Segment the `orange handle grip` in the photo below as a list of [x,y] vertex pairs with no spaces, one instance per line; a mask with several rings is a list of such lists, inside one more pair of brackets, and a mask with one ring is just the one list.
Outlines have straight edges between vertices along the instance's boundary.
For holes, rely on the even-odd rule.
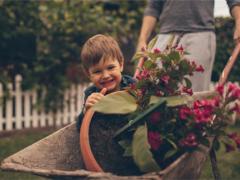
[[[98,172],[103,172],[102,168],[100,166],[97,162],[91,150],[91,149],[89,141],[89,130],[91,121],[94,114],[94,112],[91,107],[90,109],[87,110],[82,121],[82,124],[80,130],[80,147],[83,159],[85,165],[87,170]],[[103,88],[100,93],[105,94],[107,90],[106,88]]]

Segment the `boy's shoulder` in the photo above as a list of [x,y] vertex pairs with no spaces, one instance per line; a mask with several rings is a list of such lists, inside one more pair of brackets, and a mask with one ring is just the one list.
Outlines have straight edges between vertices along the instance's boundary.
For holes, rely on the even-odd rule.
[[85,95],[85,97],[87,97],[91,94],[95,92],[99,92],[99,91],[96,86],[94,86],[93,84],[91,85],[85,89],[84,93]]
[[132,77],[128,75],[123,75],[121,84],[124,88],[124,86],[128,86],[128,85],[136,82],[136,80]]

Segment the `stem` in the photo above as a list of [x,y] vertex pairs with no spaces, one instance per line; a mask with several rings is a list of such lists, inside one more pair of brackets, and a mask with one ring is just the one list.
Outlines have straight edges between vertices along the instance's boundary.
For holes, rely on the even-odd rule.
[[[217,160],[215,151],[213,146],[212,146],[209,153],[211,162],[212,170],[214,177],[215,180],[221,180],[220,174],[217,164]],[[214,143],[215,139],[215,137],[213,141]]]

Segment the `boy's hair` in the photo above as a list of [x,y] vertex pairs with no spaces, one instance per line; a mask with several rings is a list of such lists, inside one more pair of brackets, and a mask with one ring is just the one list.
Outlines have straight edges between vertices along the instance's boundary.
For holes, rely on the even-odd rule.
[[124,60],[124,58],[119,46],[117,42],[110,36],[99,34],[88,39],[85,43],[82,49],[81,54],[81,60],[84,68],[88,73],[88,69],[92,66],[98,63],[99,63],[102,58],[113,58],[117,59],[120,64],[122,64]]

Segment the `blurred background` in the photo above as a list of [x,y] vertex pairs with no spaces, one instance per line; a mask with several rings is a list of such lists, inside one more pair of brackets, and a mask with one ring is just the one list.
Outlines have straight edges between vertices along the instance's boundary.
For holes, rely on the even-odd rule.
[[[116,38],[120,45],[125,57],[125,73],[132,75],[134,71],[134,67],[131,59],[135,52],[135,48],[140,29],[143,12],[146,2],[145,0],[117,0],[113,1],[109,0],[40,0],[36,1],[24,0],[19,1],[15,0],[0,0],[0,110],[0,161],[11,154],[44,137],[59,128],[75,120],[77,114],[81,111],[82,93],[89,82],[82,71],[81,66],[80,52],[83,44],[89,37],[99,33],[108,34]],[[213,83],[217,81],[234,47],[234,44],[232,36],[234,28],[234,21],[230,16],[225,0],[216,0],[215,7],[217,43],[217,50],[212,79]],[[240,176],[240,163],[239,152],[223,155],[221,150],[219,157],[219,165],[223,179],[238,179]],[[0,179],[43,179],[38,177],[22,173],[12,173],[0,171]],[[239,82],[240,63],[239,58],[232,71],[229,79],[230,81]],[[201,179],[213,179],[209,162],[207,162]]]

